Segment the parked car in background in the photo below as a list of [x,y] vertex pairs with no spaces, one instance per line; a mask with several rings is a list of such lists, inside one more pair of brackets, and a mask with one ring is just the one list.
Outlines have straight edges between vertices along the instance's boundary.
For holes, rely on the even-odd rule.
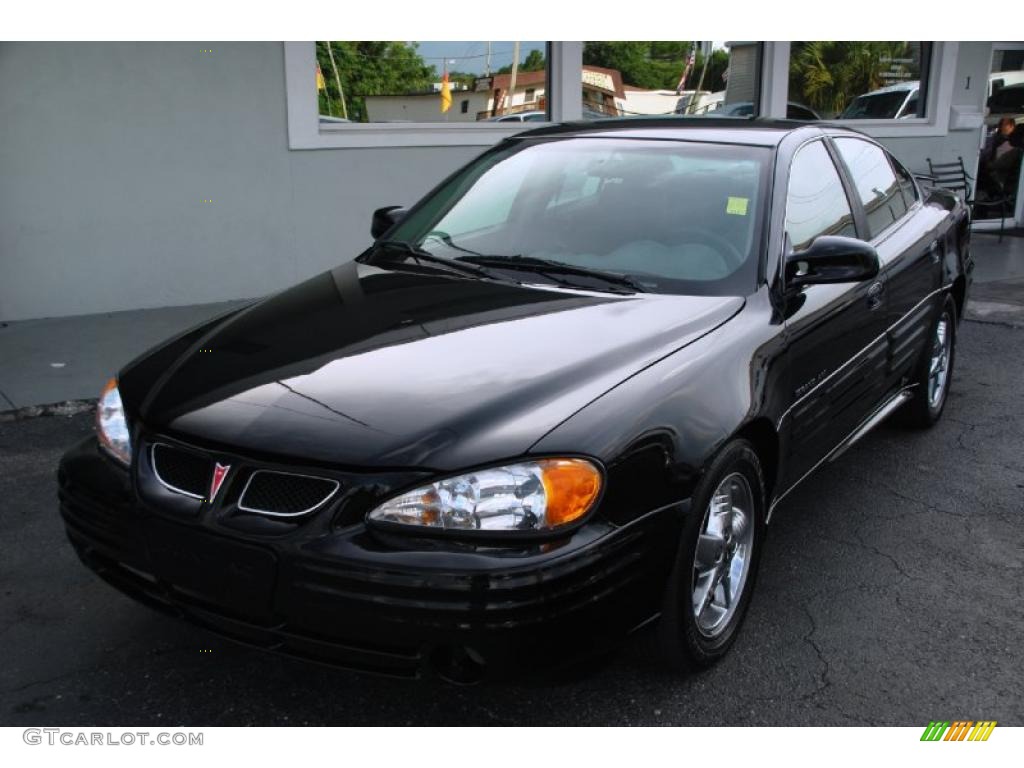
[[68,536],[85,565],[132,598],[245,643],[345,667],[410,677],[430,672],[460,682],[585,660],[654,620],[662,659],[673,668],[707,667],[730,649],[749,605],[772,511],[817,467],[834,461],[891,413],[924,428],[942,417],[954,368],[957,333],[971,278],[968,212],[952,193],[922,186],[882,146],[853,130],[785,122],[668,118],[611,120],[540,128],[507,139],[461,168],[411,209],[382,208],[373,216],[373,245],[353,261],[179,334],[127,364],[101,393],[96,434],[67,451],[59,467],[60,507]]
[[[753,102],[746,101],[729,104],[723,104],[717,109],[706,113],[701,116],[716,117],[754,117],[754,107]],[[793,102],[787,102],[787,119],[809,121],[817,121],[821,120],[820,116],[812,109],[804,105]]]
[[910,81],[887,86],[857,97],[843,110],[837,119],[900,119],[916,117],[918,111],[919,81]]
[[998,124],[1001,119],[1005,117],[1013,118],[1018,124],[1024,121],[1024,83],[1006,86],[994,91],[987,101],[988,112],[985,121],[987,126],[992,127]]
[[991,73],[989,77],[989,95],[990,97],[1003,88],[1012,85],[1024,84],[1024,71],[1003,71]]
[[500,122],[543,122],[548,120],[546,112],[538,110],[530,111],[487,118],[487,121]]

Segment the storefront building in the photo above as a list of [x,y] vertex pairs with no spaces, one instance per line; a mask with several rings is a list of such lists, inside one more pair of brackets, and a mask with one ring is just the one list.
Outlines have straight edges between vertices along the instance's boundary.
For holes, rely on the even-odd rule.
[[977,227],[1024,225],[1019,173],[1024,112],[1024,42],[774,42],[748,41],[657,43],[587,42],[321,43],[0,43],[0,311],[0,321],[202,303],[256,296],[284,287],[356,255],[369,243],[370,212],[386,204],[409,204],[457,167],[501,138],[546,122],[648,114],[840,120],[879,139],[914,173],[928,174],[929,163],[962,161],[975,183]]

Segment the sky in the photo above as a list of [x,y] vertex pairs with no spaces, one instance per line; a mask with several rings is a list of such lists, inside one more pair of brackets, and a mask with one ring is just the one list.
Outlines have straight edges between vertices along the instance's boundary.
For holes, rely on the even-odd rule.
[[[474,42],[462,41],[420,41],[418,51],[428,65],[434,65],[438,72],[442,71],[445,57],[449,60],[448,69],[454,71],[483,74],[486,62],[487,43],[483,41]],[[511,64],[514,43],[510,41],[491,41],[491,67],[492,71]],[[545,49],[545,41],[520,41],[520,64],[531,50],[539,50],[543,53]],[[450,59],[456,59],[453,64]]]

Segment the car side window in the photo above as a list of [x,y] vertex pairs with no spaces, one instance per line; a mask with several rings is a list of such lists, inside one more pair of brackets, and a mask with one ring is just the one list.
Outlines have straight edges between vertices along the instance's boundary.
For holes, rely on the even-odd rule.
[[887,155],[896,174],[899,185],[903,193],[904,199],[908,208],[912,207],[919,199],[919,193],[911,173],[898,161],[891,155]]
[[886,152],[870,142],[854,138],[839,137],[834,140],[841,156],[849,169],[852,180],[865,211],[871,239],[878,236],[882,231],[906,214],[907,206],[895,173]]
[[823,142],[819,140],[806,145],[798,151],[792,162],[787,194],[786,217],[786,229],[793,252],[807,249],[816,237],[826,235],[857,236],[851,208],[835,165]]

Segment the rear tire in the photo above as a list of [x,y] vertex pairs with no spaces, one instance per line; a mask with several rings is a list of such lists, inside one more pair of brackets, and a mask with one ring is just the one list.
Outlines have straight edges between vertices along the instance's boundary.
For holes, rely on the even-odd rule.
[[900,420],[908,426],[922,429],[932,427],[941,417],[947,400],[954,368],[957,321],[956,305],[952,297],[947,295],[931,327],[927,342],[913,376],[914,396],[900,411]]
[[708,667],[724,657],[734,641],[747,609],[752,594],[764,536],[766,511],[764,480],[759,459],[752,445],[745,440],[737,439],[727,444],[712,463],[693,493],[691,510],[684,524],[680,544],[667,588],[655,641],[662,658],[673,670],[684,671]]

